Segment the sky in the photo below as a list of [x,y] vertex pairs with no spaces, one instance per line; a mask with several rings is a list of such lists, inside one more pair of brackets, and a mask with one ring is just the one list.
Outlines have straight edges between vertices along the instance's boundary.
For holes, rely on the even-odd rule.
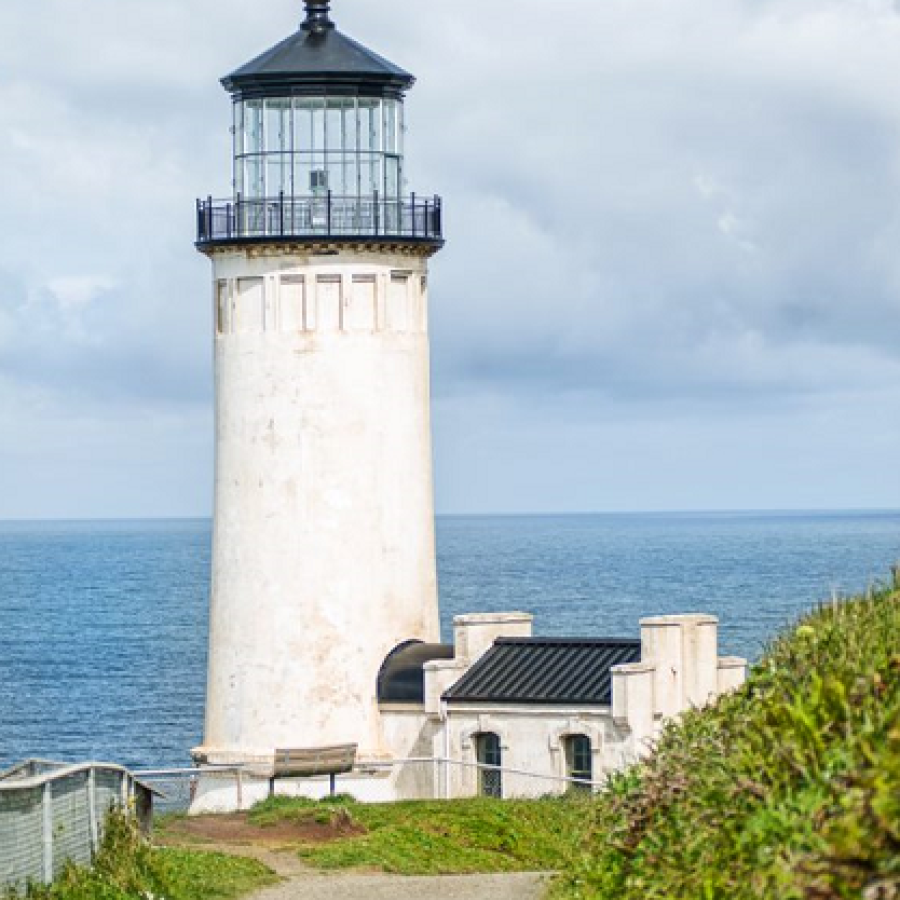
[[[444,197],[447,246],[431,263],[433,401],[437,508],[443,513],[773,509],[900,508],[900,2],[894,0],[416,0],[332,0],[339,28],[418,76],[407,103],[409,188]],[[0,519],[205,516],[211,512],[213,449],[210,266],[194,249],[194,198],[230,191],[230,101],[217,80],[289,34],[302,18],[301,0],[2,0],[0,21]]]

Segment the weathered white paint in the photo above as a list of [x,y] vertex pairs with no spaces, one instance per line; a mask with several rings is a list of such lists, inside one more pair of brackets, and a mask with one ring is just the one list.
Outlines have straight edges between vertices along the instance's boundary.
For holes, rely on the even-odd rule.
[[375,684],[381,663],[394,647],[408,639],[438,640],[431,445],[426,253],[403,252],[403,248],[320,248],[318,252],[276,245],[212,251],[216,328],[216,465],[208,689],[204,741],[194,758],[211,763],[267,762],[278,747],[305,748],[357,742],[364,758],[390,753],[381,729]]
[[534,616],[530,614],[521,612],[491,613],[468,614],[454,617],[454,642],[456,659],[463,660],[471,666],[490,649],[498,638],[527,638],[532,636]]
[[695,614],[641,619],[642,662],[654,665],[654,714],[659,717],[671,717],[691,707],[703,706],[718,693],[718,620],[713,616]]

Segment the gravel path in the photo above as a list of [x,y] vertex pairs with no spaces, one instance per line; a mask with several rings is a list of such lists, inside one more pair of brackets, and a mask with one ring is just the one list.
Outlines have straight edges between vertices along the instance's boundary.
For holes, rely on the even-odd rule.
[[420,878],[416,877],[328,875],[302,875],[253,895],[249,900],[541,900],[546,892],[547,876],[526,874],[505,875]]

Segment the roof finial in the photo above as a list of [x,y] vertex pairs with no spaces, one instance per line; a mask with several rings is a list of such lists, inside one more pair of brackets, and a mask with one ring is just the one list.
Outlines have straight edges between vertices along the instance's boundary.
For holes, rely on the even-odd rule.
[[323,34],[328,30],[333,29],[336,25],[329,19],[330,0],[305,0],[305,4],[307,16],[302,26],[303,30],[311,32],[314,34]]

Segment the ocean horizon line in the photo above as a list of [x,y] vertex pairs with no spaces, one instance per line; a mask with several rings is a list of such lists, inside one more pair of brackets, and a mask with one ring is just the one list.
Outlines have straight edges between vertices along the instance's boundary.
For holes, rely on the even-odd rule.
[[[680,518],[721,517],[789,517],[830,516],[891,516],[900,515],[900,508],[886,507],[847,507],[761,508],[720,508],[570,511],[481,511],[439,512],[435,514],[435,519],[537,519],[606,517],[611,518],[667,517]],[[0,517],[0,525],[77,524],[118,524],[139,523],[212,522],[212,514],[201,515],[119,516],[79,517],[63,516],[39,517]]]

